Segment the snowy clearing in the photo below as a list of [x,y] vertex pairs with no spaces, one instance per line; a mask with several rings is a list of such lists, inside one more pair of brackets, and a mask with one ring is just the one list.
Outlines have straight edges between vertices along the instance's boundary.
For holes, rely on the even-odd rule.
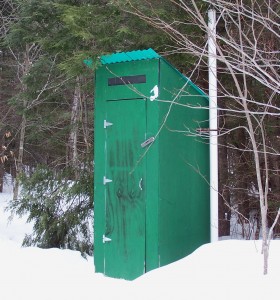
[[27,220],[14,218],[12,222],[8,222],[9,213],[3,211],[7,201],[12,198],[11,191],[4,191],[0,196],[0,245],[1,249],[0,262],[1,269],[0,278],[0,299],[7,300],[39,300],[51,299],[68,300],[81,299],[85,300],[100,299],[187,299],[196,300],[209,299],[213,300],[236,299],[277,299],[279,295],[278,283],[280,275],[280,240],[272,241],[270,251],[269,272],[267,276],[262,275],[263,260],[260,241],[226,240],[204,245],[187,257],[169,265],[150,272],[131,282],[123,280],[108,278],[94,272],[93,258],[83,259],[78,251],[54,249],[41,249],[34,247],[22,248],[21,243],[25,233],[30,233],[33,225],[24,223]]

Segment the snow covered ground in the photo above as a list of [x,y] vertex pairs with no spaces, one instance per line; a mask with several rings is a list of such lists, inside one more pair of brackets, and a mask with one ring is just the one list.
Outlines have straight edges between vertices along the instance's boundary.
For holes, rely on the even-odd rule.
[[31,232],[32,228],[31,224],[26,224],[24,219],[14,218],[12,222],[8,223],[9,213],[3,212],[7,200],[12,199],[11,191],[5,190],[0,196],[0,300],[62,300],[123,299],[146,299],[202,300],[249,299],[278,299],[279,295],[280,261],[280,241],[272,241],[270,251],[269,272],[267,276],[262,275],[263,259],[261,253],[261,245],[259,241],[226,240],[202,246],[189,256],[177,262],[150,272],[131,282],[104,277],[103,275],[94,273],[93,258],[83,259],[77,251],[50,249],[45,250],[34,247],[21,248],[21,243],[25,233]]

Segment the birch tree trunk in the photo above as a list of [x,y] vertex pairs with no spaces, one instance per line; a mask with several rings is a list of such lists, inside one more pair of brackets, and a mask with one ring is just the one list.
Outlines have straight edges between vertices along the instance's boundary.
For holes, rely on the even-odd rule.
[[79,120],[80,114],[81,108],[80,110],[81,104],[81,93],[80,80],[79,76],[76,77],[75,86],[75,90],[74,90],[72,106],[71,111],[70,132],[68,142],[67,160],[67,164],[72,167],[75,171],[75,176],[77,179],[78,173],[79,164],[78,155],[78,145],[77,147],[78,138]]
[[[23,163],[24,151],[25,137],[27,122],[26,118],[27,100],[23,98],[22,109],[22,117],[20,131],[18,156],[16,160],[16,176],[14,188],[13,193],[13,198],[14,200],[18,199],[19,191],[19,176],[22,174],[23,170]],[[25,46],[24,59],[22,65],[18,66],[22,69],[20,73],[20,77],[19,79],[22,85],[22,91],[26,91],[26,86],[23,82],[22,79],[29,71],[32,64],[31,60],[30,59],[30,50],[33,45],[26,44],[28,45]]]
[[81,114],[82,118],[83,136],[83,140],[85,144],[86,149],[86,153],[84,154],[88,155],[90,153],[91,149],[91,140],[89,126],[90,126],[89,121],[89,114],[87,100],[84,94],[81,94],[81,103],[82,103],[81,107],[82,111]]

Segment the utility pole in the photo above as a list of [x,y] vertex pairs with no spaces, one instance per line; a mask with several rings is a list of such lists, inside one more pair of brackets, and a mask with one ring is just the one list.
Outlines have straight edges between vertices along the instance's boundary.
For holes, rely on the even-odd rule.
[[217,52],[216,47],[216,12],[213,8],[208,11],[208,56],[209,78],[209,106],[210,148],[210,218],[211,238],[211,242],[218,241],[218,128],[217,97],[217,60],[216,56]]

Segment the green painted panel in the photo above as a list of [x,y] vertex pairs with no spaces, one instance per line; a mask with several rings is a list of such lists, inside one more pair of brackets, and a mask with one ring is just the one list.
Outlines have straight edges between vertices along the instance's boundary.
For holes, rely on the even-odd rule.
[[[139,98],[149,98],[151,94],[149,93],[158,82],[158,58],[153,60],[141,61],[134,61],[127,63],[118,63],[106,65],[102,66],[98,71],[99,76],[102,78],[102,84],[103,82],[102,90],[99,91],[101,99],[112,100],[128,99]],[[108,83],[108,80],[114,78],[121,78],[125,76],[135,76],[139,75],[146,75],[146,83],[140,83],[121,85],[114,85],[110,86]]]
[[[103,126],[103,121],[108,118],[107,114],[109,107],[106,103],[111,102],[106,100],[114,99],[115,100],[124,99],[124,105],[131,103],[138,103],[139,99],[134,101],[128,97],[139,98],[139,89],[149,97],[150,91],[158,82],[159,72],[158,74],[159,60],[157,59],[148,63],[144,61],[130,64],[118,64],[112,65],[114,69],[108,69],[107,66],[100,67],[96,72],[95,107],[95,135],[94,139],[95,175],[94,186],[95,184],[95,192],[94,199],[95,203],[94,234],[94,254],[95,268],[96,272],[104,273],[104,255],[105,249],[102,240],[102,236],[105,232],[105,189],[102,180],[105,173],[105,165],[107,165],[104,154],[105,144],[105,132]],[[142,163],[149,162],[148,170],[149,174],[146,176],[150,179],[144,183],[146,196],[146,238],[145,242],[146,250],[146,271],[153,269],[158,267],[158,190],[158,178],[156,178],[158,157],[157,152],[157,142],[154,144],[145,155]],[[136,105],[132,115],[132,121],[137,119],[133,117],[136,113],[142,122],[145,119],[146,125],[145,139],[153,136],[157,130],[158,124],[157,116],[158,112],[157,104],[152,102],[147,99],[144,103],[147,107],[146,115],[142,116],[138,114]],[[136,85],[137,89],[132,91],[132,85],[116,87],[108,87],[108,78],[112,77],[112,72],[119,72],[122,76],[126,76],[138,74],[145,74],[147,79],[146,84]],[[126,274],[126,271],[122,269],[119,273],[118,278],[121,273]],[[141,270],[144,265],[141,261]],[[124,131],[122,135],[126,135]]]
[[104,233],[105,223],[104,213],[105,207],[105,189],[103,183],[103,177],[105,173],[105,153],[104,149],[105,141],[105,132],[104,128],[105,110],[105,101],[102,101],[101,95],[100,91],[102,90],[103,81],[101,76],[99,76],[99,72],[97,70],[95,80],[96,78],[95,87],[96,85],[95,93],[94,116],[94,257],[95,271],[103,273],[104,271],[104,246],[102,242],[102,237]]
[[[198,109],[198,106],[208,107],[208,98],[202,91],[163,59],[159,58],[138,60],[133,58],[125,63],[116,60],[127,60],[123,53],[98,69],[96,73],[95,117],[95,139],[94,143],[95,161],[95,184],[94,256],[96,271],[117,278],[133,279],[148,271],[182,258],[210,239],[210,205],[208,180],[209,180],[209,142],[197,136],[191,136],[184,131],[189,130],[194,134],[197,127],[208,127],[208,109]],[[159,88],[159,98],[150,102],[150,92],[156,84]],[[149,147],[142,148],[139,144],[151,137],[157,138]],[[102,242],[103,234],[112,241],[107,243]],[[104,120],[114,124],[104,129]],[[103,185],[103,176],[113,181]],[[177,103],[170,105],[175,98]],[[131,79],[135,83],[126,83]],[[141,79],[137,84],[138,74]],[[183,91],[177,96],[179,90]]]
[[[157,138],[154,143],[148,148],[146,153],[147,167],[147,180],[146,213],[146,271],[149,271],[159,267],[159,246],[158,242],[159,228],[159,216],[158,212],[159,206],[159,143]],[[147,98],[147,137],[155,137],[158,131],[159,127],[159,103],[156,101],[151,101]],[[159,60],[156,74],[159,76]]]
[[105,149],[106,163],[106,177],[113,181],[105,185],[106,192],[105,203],[106,208],[105,213],[106,226],[105,231],[105,236],[111,239],[111,242],[105,243],[105,265],[104,270],[106,275],[117,278],[133,279],[139,276],[145,272],[145,190],[146,167],[145,158],[141,159],[144,149],[140,146],[146,136],[146,104],[145,100],[125,100],[121,101],[106,101],[106,120],[113,124],[106,129]]
[[[181,258],[192,252],[199,246],[210,241],[210,231],[209,186],[207,180],[209,180],[209,149],[208,140],[202,140],[196,133],[196,127],[208,127],[208,109],[198,109],[199,106],[208,107],[207,97],[198,88],[194,88],[193,83],[187,83],[186,79],[162,59],[161,64],[161,75],[160,79],[161,89],[160,99],[169,102],[160,102],[160,123],[166,121],[159,137],[159,222],[159,243],[160,265],[164,265]],[[170,103],[175,100],[175,104]]]

